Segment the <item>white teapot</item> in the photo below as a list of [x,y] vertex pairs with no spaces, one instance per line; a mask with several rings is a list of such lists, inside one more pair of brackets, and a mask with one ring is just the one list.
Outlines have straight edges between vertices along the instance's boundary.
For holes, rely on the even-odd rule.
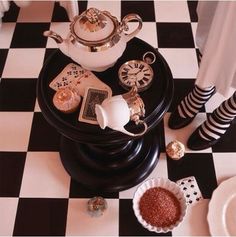
[[[101,11],[95,8],[89,8],[80,15],[75,17],[73,21],[70,25],[70,31],[66,39],[64,39],[59,35],[52,31],[45,31],[44,36],[53,38],[58,44],[60,50],[84,68],[93,71],[103,71],[113,66],[119,57],[121,57],[126,47],[127,42],[133,38],[142,29],[142,19],[136,14],[129,14],[124,17],[120,24],[116,18],[106,11]],[[129,30],[127,23],[132,20],[138,20],[138,27],[132,32],[128,34],[124,32]]]

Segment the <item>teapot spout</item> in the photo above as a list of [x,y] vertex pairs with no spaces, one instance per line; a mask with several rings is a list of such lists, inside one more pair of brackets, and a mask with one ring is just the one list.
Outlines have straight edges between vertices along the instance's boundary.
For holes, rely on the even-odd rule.
[[43,35],[46,37],[48,37],[53,38],[56,42],[56,43],[60,44],[64,41],[62,37],[56,33],[50,30],[48,31],[44,31]]

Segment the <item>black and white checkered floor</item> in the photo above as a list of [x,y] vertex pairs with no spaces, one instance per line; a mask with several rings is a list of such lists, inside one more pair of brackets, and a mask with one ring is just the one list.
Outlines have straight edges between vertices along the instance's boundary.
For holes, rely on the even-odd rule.
[[[53,2],[40,1],[32,3],[29,7],[20,9],[12,2],[10,10],[5,13],[0,31],[0,75],[1,79],[0,88],[0,235],[78,235],[122,236],[129,235],[135,236],[156,235],[144,229],[137,221],[132,210],[132,198],[136,187],[117,193],[108,194],[96,193],[86,190],[70,178],[62,166],[59,156],[59,134],[45,120],[40,111],[36,98],[36,84],[39,73],[45,59],[57,47],[53,40],[43,37],[42,32],[51,28],[63,36],[67,35],[69,23],[65,10]],[[172,104],[162,123],[165,145],[176,138],[186,144],[187,138],[192,132],[223,99],[218,93],[208,102],[204,109],[189,126],[178,131],[171,130],[166,125],[169,114],[184,95],[191,89],[198,70],[198,53],[194,39],[197,23],[196,8],[197,2],[174,1],[79,1],[80,12],[92,6],[109,11],[119,19],[132,12],[140,15],[144,22],[143,28],[138,37],[159,49],[160,53],[164,56],[170,67],[174,78],[175,92]],[[234,123],[222,140],[212,148],[197,152],[188,150],[184,158],[178,162],[167,159],[163,145],[159,161],[155,169],[148,178],[160,176],[169,178],[174,181],[189,176],[195,176],[204,197],[202,202],[189,209],[186,217],[180,226],[167,234],[172,235],[209,235],[207,219],[208,204],[213,191],[222,180],[236,175],[236,126]],[[99,195],[105,197],[109,207],[106,213],[100,218],[91,218],[86,211],[86,203],[89,198]]]

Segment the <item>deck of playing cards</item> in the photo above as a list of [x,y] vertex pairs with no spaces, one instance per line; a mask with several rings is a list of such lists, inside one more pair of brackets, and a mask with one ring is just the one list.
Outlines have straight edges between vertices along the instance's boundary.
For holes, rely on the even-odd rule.
[[86,88],[85,93],[80,111],[79,117],[79,121],[84,122],[91,124],[98,124],[96,117],[95,109],[95,105],[97,104],[101,104],[106,98],[110,98],[111,96],[111,92],[108,90],[104,89],[100,89],[92,87],[87,87],[87,90]]

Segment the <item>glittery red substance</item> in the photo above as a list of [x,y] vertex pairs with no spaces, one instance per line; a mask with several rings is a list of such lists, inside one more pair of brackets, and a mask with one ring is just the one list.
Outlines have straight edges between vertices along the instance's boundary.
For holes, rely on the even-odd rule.
[[142,216],[145,221],[153,226],[160,227],[167,227],[171,225],[176,223],[179,219],[181,214],[181,209],[180,204],[178,200],[174,195],[174,194],[167,190],[163,188],[157,187],[153,188],[151,188],[146,191],[141,198],[139,204],[140,212]]

